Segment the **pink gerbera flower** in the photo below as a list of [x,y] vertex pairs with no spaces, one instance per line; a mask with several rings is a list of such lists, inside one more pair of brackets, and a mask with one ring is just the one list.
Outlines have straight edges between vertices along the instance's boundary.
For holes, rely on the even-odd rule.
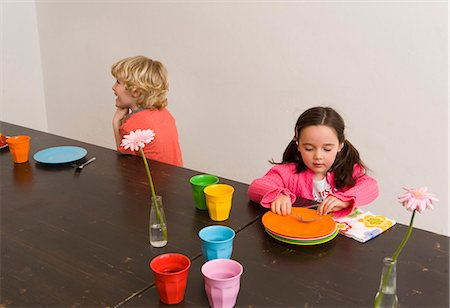
[[434,194],[428,193],[428,187],[422,187],[417,189],[402,188],[408,191],[398,197],[398,201],[403,204],[403,205],[408,211],[412,211],[417,210],[420,214],[427,209],[433,209],[432,201],[438,201]]
[[150,129],[143,130],[139,129],[135,130],[137,131],[131,131],[129,135],[125,135],[122,140],[121,145],[122,146],[126,149],[130,148],[133,151],[137,151],[141,148],[142,148],[147,144],[151,142],[154,139],[155,135],[154,131]]
[[[133,151],[139,151],[142,157],[147,174],[152,197],[154,201],[156,211],[158,219],[161,224],[164,237],[167,242],[167,230],[165,222],[163,224],[163,220],[156,197],[156,193],[151,174],[146,157],[145,156],[144,149],[145,145],[151,142],[155,137],[155,132],[150,129],[141,130],[140,128],[135,131],[131,131],[129,135],[125,135],[121,141],[121,145],[126,149],[130,148],[132,152]],[[150,220],[149,223],[150,226]]]
[[[427,187],[422,187],[418,189],[412,189],[404,188],[406,192],[398,197],[398,200],[407,210],[412,212],[410,223],[406,234],[396,251],[394,253],[391,259],[393,263],[395,263],[403,248],[406,244],[410,236],[413,229],[413,225],[416,211],[421,213],[427,209],[433,209],[432,202],[434,201],[438,201],[434,194],[428,193]],[[388,269],[386,275],[382,281],[382,285],[379,289],[383,289],[385,288],[391,272],[392,264]],[[382,301],[383,293],[379,292],[376,297],[374,307],[376,308],[380,307],[381,301]]]

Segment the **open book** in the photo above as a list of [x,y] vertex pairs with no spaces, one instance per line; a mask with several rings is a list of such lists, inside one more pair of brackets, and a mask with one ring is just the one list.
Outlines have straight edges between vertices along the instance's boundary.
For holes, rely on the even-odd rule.
[[340,234],[354,239],[360,242],[364,243],[380,234],[388,229],[393,226],[396,222],[384,216],[372,214],[371,212],[364,212],[356,207],[353,212],[349,215],[344,217],[333,218],[335,221]]

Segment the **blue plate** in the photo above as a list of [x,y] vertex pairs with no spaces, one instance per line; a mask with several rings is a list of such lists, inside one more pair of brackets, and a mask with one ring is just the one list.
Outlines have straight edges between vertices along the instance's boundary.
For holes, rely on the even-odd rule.
[[87,150],[83,148],[74,146],[59,146],[45,149],[38,152],[34,154],[33,158],[38,162],[48,164],[60,164],[73,162],[78,160],[86,156]]

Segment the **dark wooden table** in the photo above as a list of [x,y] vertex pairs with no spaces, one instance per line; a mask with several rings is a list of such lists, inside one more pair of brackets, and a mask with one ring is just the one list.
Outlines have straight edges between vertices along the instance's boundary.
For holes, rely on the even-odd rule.
[[[408,227],[397,225],[385,233],[364,244],[340,235],[333,241],[319,246],[295,246],[279,243],[267,235],[263,236],[264,232],[262,224],[258,223],[241,232],[237,244],[235,258],[243,262],[247,274],[243,279],[243,292],[237,303],[241,306],[297,306],[308,307],[312,306],[331,307],[373,307],[373,300],[379,285],[383,258],[392,255],[405,234]],[[448,273],[449,266],[448,237],[438,235],[415,229],[398,262],[397,271],[398,295],[402,307],[448,307],[449,294]],[[253,242],[256,249],[247,248],[246,242]],[[264,281],[253,288],[258,281]]]
[[[393,253],[405,234],[407,227],[398,224],[378,237],[364,244],[340,235],[330,243],[314,246],[299,246],[284,244],[273,239],[266,234],[261,223],[257,222],[239,232],[235,239],[232,258],[240,262],[245,269],[241,281],[241,287],[237,302],[237,307],[373,307],[373,301],[379,285],[383,258]],[[397,288],[400,307],[449,307],[449,270],[448,237],[437,235],[433,233],[415,229],[397,264]],[[205,261],[199,257],[192,264],[189,275],[185,300],[178,307],[199,307],[208,306],[203,280],[200,270]],[[150,307],[165,306],[159,301],[156,287],[152,288],[128,301],[124,306],[131,307]]]
[[[153,248],[148,244],[147,232],[150,195],[142,160],[138,157],[118,155],[115,151],[76,141],[0,122],[0,131],[8,135],[27,134],[31,136],[31,155],[43,148],[62,145],[77,145],[88,149],[88,157],[96,156],[97,160],[77,175],[71,166],[48,167],[38,164],[31,158],[28,164],[13,164],[7,149],[0,152],[1,187],[1,277],[0,304],[7,306],[104,306],[151,307],[166,306],[159,301],[148,264],[154,256],[167,252],[179,252],[188,255],[192,260],[185,300],[177,306],[202,307],[208,306],[200,269],[203,262],[197,232],[204,226],[217,223],[210,220],[206,212],[196,210],[188,179],[199,172],[155,162],[150,163],[158,194],[163,196],[169,231],[169,245],[163,249]],[[222,224],[228,225],[237,231],[232,257],[245,266],[237,307],[371,307],[379,284],[383,258],[392,254],[406,232],[406,226],[398,225],[365,244],[340,236],[328,243],[315,246],[294,246],[278,242],[265,234],[260,219],[264,211],[258,206],[248,201],[246,193],[247,185],[220,178],[221,182],[233,185],[236,190],[230,219]],[[449,307],[449,237],[415,229],[400,257],[397,268],[398,295],[401,307]]]
[[[169,243],[165,248],[152,248],[148,242],[148,221],[150,201],[150,192],[142,158],[135,156],[123,156],[113,150],[6,123],[0,121],[0,132],[8,136],[25,134],[31,136],[30,161],[23,164],[14,164],[7,148],[0,151],[1,193],[1,247],[0,306],[115,306],[133,294],[141,292],[153,284],[153,276],[149,268],[149,261],[157,255],[168,252],[180,252],[194,259],[202,254],[197,232],[205,226],[217,223],[209,219],[207,212],[196,209],[189,181],[190,177],[200,172],[151,161],[150,166],[158,195],[162,195],[168,226]],[[86,167],[78,174],[71,165],[57,166],[45,166],[34,161],[33,154],[45,148],[64,145],[80,146],[88,150],[88,158],[96,156],[97,160]],[[235,189],[230,219],[220,223],[239,231],[259,218],[264,213],[260,207],[248,204],[247,185],[221,178],[219,182],[231,184]]]

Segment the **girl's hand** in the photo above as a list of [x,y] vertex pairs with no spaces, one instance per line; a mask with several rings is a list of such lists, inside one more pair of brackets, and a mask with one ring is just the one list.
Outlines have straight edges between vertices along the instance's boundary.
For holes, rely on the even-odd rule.
[[271,202],[271,211],[276,214],[284,216],[292,214],[291,213],[291,211],[292,205],[290,197],[283,194],[280,194],[275,200]]
[[318,207],[317,212],[320,215],[327,215],[328,213],[338,211],[348,207],[351,203],[353,201],[343,201],[333,196],[327,196],[325,200],[324,199]]

